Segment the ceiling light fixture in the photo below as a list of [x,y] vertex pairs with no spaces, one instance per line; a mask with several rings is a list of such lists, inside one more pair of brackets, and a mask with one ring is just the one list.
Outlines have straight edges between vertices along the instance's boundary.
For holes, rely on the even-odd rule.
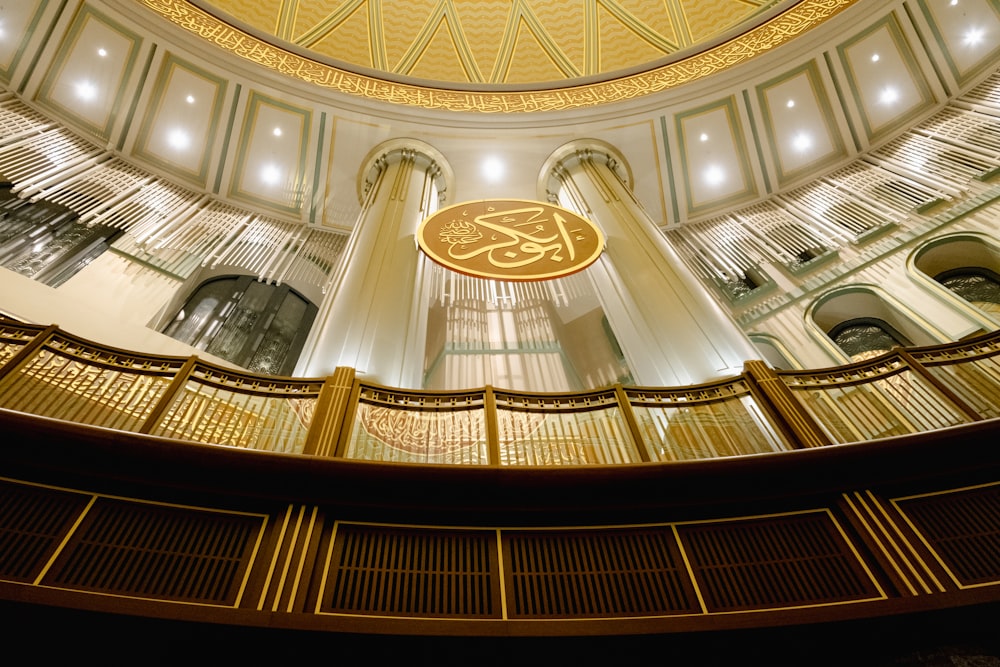
[[81,81],[76,84],[75,89],[78,98],[84,101],[91,101],[97,97],[97,89],[90,81]]
[[170,131],[167,138],[168,143],[173,149],[181,151],[187,149],[191,143],[190,137],[184,130],[177,128]]
[[793,99],[789,99],[786,104],[787,109],[788,108],[792,108],[795,106],[795,102]]
[[505,168],[504,163],[497,157],[491,156],[482,161],[481,170],[482,175],[487,182],[494,183],[499,182],[503,177],[505,173]]
[[708,140],[709,137],[708,137],[707,133],[701,133],[699,137],[700,141],[704,142]]
[[725,179],[725,172],[719,167],[713,165],[706,169],[705,174],[705,180],[708,184],[713,186],[721,184]]
[[187,95],[185,99],[188,104],[193,104],[195,100],[194,96],[192,95]]
[[273,130],[273,136],[278,137],[282,136],[282,131],[280,127],[275,127]]
[[99,48],[97,52],[100,57],[104,57],[107,56],[107,50],[103,48]]
[[277,166],[273,165],[266,165],[261,171],[260,175],[262,180],[265,184],[273,186],[278,184],[280,182],[281,174]]
[[983,38],[983,30],[980,28],[972,28],[964,35],[964,43],[968,46],[974,46],[980,43]]
[[871,61],[873,62],[877,62],[880,60],[880,56],[877,52],[871,56]]
[[812,140],[809,134],[803,132],[795,136],[792,143],[795,149],[801,152],[808,150],[812,145]]
[[880,96],[880,101],[882,104],[889,105],[895,103],[899,98],[899,94],[896,89],[891,87],[886,87],[882,92]]

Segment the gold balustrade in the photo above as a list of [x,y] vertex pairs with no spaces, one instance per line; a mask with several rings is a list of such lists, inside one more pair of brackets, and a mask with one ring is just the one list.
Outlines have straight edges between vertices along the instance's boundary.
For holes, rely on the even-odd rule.
[[807,371],[775,371],[758,361],[748,361],[742,375],[698,385],[674,388],[614,386],[587,392],[544,394],[485,388],[465,391],[435,392],[384,387],[357,379],[352,369],[342,368],[326,380],[259,376],[223,368],[199,359],[140,354],[96,344],[49,327],[0,320],[0,407],[67,421],[204,443],[265,451],[384,462],[487,466],[612,465],[728,457],[870,440],[937,429],[1000,416],[1000,331],[959,343],[895,350],[879,357],[839,367]]

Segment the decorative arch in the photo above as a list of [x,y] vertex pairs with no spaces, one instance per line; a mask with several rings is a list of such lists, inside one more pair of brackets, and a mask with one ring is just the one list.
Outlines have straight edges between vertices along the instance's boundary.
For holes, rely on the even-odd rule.
[[749,333],[748,337],[765,361],[774,368],[781,370],[801,369],[802,365],[796,357],[780,339],[772,334],[760,333]]
[[884,353],[895,346],[928,345],[944,342],[948,339],[928,323],[920,322],[917,315],[874,285],[858,284],[835,289],[820,296],[806,311],[806,327],[836,359],[855,361]]
[[1000,327],[1000,249],[991,237],[975,232],[962,232],[932,239],[917,247],[908,257],[907,268],[913,278],[920,284],[987,331]]

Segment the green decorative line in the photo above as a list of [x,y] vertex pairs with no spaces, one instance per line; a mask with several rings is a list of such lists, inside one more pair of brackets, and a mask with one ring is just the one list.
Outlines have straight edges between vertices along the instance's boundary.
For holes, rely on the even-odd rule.
[[313,191],[314,195],[311,199],[310,206],[310,216],[309,220],[311,224],[315,224],[317,212],[317,203],[316,199],[321,191],[320,177],[322,164],[322,156],[323,152],[321,148],[324,144],[326,127],[327,115],[326,111],[320,114],[320,121],[318,133],[316,156],[314,167],[314,176]]
[[[154,43],[150,49],[145,62],[139,80],[146,81],[158,46]],[[133,95],[129,110],[125,124],[126,127],[132,127],[134,118],[137,110],[139,99],[139,95]],[[123,132],[120,135],[115,149],[122,153],[127,134]]]
[[671,197],[671,205],[674,221],[679,223],[680,219],[679,207],[677,201],[677,194],[674,174],[668,141],[667,122],[665,116],[660,116],[661,130],[662,140],[668,180],[668,185]]
[[[955,80],[959,81],[948,50],[945,46],[934,22],[930,20],[930,17],[925,10],[924,15],[928,18],[928,22],[935,40],[949,67],[955,75]],[[929,58],[930,62],[938,81],[949,97],[953,96],[955,92],[947,79],[942,72],[941,66],[937,58]],[[928,46],[928,41],[923,31],[917,30],[917,38],[924,53],[930,53]],[[908,4],[904,4],[903,8],[911,25],[917,25],[912,7]]]
[[[847,112],[848,107],[846,98],[837,77],[831,75],[831,79],[833,83],[834,91],[837,96],[840,107],[844,111],[844,115],[849,129],[854,146],[854,151],[857,152],[863,148],[854,122],[851,114]],[[829,52],[824,52],[824,58],[828,72],[833,72],[833,64]]]
[[[771,194],[772,190],[767,168],[763,168],[765,164],[762,147],[756,125],[748,91],[745,88],[742,92],[745,106],[747,111],[751,133],[757,155],[758,161],[762,166],[761,172],[764,180],[765,194]],[[772,149],[774,147],[772,141]]]
[[232,138],[238,101],[240,99],[242,86],[241,84],[237,84],[234,91],[233,100],[230,106],[230,111],[225,138],[220,156],[220,161],[217,170],[216,179],[213,190],[214,194],[219,194],[221,190],[221,182],[227,156],[229,152],[230,143]]

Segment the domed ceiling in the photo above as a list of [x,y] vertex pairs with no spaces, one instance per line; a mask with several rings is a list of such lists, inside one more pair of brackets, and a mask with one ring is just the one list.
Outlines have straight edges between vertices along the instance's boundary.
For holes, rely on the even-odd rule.
[[208,0],[196,3],[219,17],[244,26],[262,38],[300,48],[351,67],[373,70],[389,75],[447,84],[485,84],[544,85],[647,69],[680,52],[691,51],[756,24],[775,11],[776,6],[796,4],[785,0],[268,0]]

